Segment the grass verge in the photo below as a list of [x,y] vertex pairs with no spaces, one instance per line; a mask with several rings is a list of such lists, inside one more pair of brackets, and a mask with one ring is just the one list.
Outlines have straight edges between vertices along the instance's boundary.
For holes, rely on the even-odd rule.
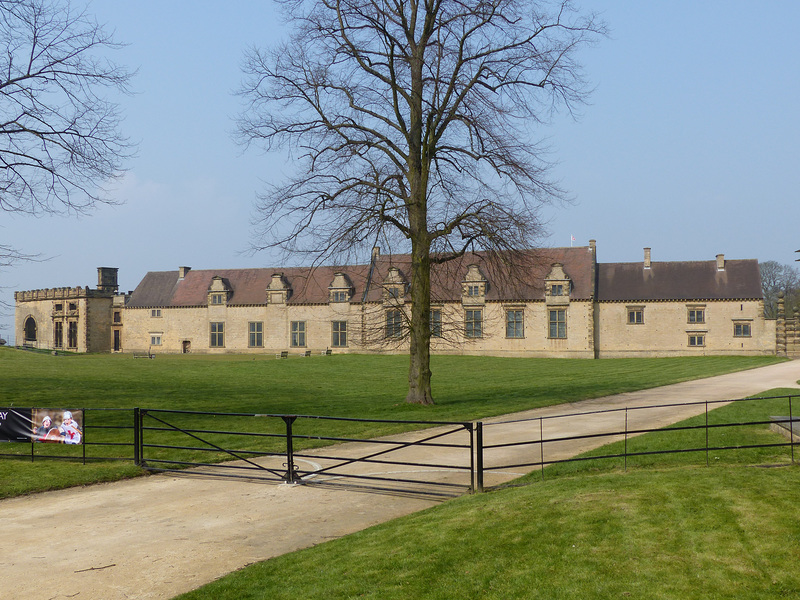
[[[381,419],[430,420],[472,420],[539,407],[678,382],[771,364],[780,361],[774,357],[689,357],[658,359],[583,360],[444,356],[433,356],[435,407],[423,407],[405,404],[408,357],[402,356],[346,355],[275,360],[270,356],[159,355],[153,360],[135,360],[129,355],[53,355],[0,348],[0,406],[128,409],[137,407],[228,412],[324,415]],[[63,461],[30,459],[30,445],[8,443],[21,458],[0,460],[0,497],[128,477],[140,472],[129,463],[117,462],[65,467]],[[327,432],[331,435],[366,438],[402,430],[403,426],[349,423]],[[86,440],[131,443],[132,433],[128,430],[98,432]],[[132,448],[89,446],[98,458],[117,456],[132,459]],[[80,448],[37,447],[33,451],[79,455]],[[261,426],[243,418],[241,428]],[[123,419],[120,413],[109,412],[105,419]]]
[[[600,472],[588,462],[570,463],[570,472],[558,472],[560,464],[548,468],[554,476],[533,484],[467,497],[318,546],[253,565],[178,598],[188,600],[213,597],[222,600],[321,598],[328,600],[360,598],[388,600],[413,598],[435,600],[524,598],[534,600],[634,598],[682,600],[791,598],[800,597],[800,570],[797,566],[800,526],[796,508],[800,498],[800,468],[788,464],[789,450],[783,446],[755,456],[748,450],[731,451],[727,464],[697,467],[688,454],[662,456],[668,463],[650,463],[622,472],[618,469]],[[732,404],[714,411],[717,420],[756,421],[770,402]],[[782,438],[762,425],[738,429],[730,441],[747,445],[767,438],[778,443]],[[663,435],[654,433],[635,438],[640,447],[663,447]],[[784,463],[779,469],[757,466],[763,461]]]

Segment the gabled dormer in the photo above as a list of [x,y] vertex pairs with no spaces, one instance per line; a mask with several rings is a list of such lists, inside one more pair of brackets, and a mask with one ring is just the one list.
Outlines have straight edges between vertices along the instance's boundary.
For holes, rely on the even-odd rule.
[[467,305],[480,305],[485,304],[486,295],[488,288],[488,282],[476,264],[469,265],[464,279],[462,282],[462,304]]
[[277,273],[272,275],[271,280],[266,290],[267,300],[267,304],[285,304],[292,295],[292,289],[282,273]]
[[405,296],[407,287],[407,283],[401,271],[395,267],[390,267],[388,271],[387,275],[382,284],[382,292],[384,304],[389,304],[396,305],[404,303]]
[[233,292],[227,280],[219,276],[214,276],[208,289],[208,306],[225,306],[230,298]]
[[550,271],[545,279],[545,299],[548,304],[568,304],[570,301],[570,295],[572,287],[572,283],[571,279],[565,272],[561,263],[552,263]]
[[329,288],[329,303],[349,303],[354,293],[354,287],[348,276],[340,272],[336,272]]

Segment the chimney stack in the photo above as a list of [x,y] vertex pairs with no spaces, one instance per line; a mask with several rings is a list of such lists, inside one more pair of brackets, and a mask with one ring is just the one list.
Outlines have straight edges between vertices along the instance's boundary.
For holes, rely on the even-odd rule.
[[725,261],[724,254],[717,254],[716,257],[717,270],[720,271],[724,271],[725,269]]
[[98,282],[97,289],[106,292],[116,292],[118,289],[118,268],[106,267],[97,267],[98,275]]
[[182,266],[178,268],[179,274],[179,280],[183,280],[188,272],[190,271],[191,267],[183,266]]
[[651,267],[651,248],[647,247],[645,248],[644,249],[644,269],[650,269]]

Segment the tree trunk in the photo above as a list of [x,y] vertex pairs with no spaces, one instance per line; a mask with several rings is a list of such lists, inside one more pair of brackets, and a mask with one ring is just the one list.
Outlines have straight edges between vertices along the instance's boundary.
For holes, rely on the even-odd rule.
[[411,295],[412,307],[409,331],[410,343],[409,389],[405,402],[429,405],[434,404],[431,388],[430,349],[430,260],[429,243],[412,243],[412,252]]
[[408,164],[409,199],[407,205],[412,260],[411,273],[411,296],[412,308],[409,329],[410,344],[409,389],[406,402],[428,405],[434,404],[431,391],[430,346],[430,294],[431,290],[430,257],[431,239],[429,235],[427,217],[427,189],[429,161],[423,143],[423,71],[425,44],[421,43],[415,47],[410,63],[411,79],[411,93],[408,141],[409,145]]

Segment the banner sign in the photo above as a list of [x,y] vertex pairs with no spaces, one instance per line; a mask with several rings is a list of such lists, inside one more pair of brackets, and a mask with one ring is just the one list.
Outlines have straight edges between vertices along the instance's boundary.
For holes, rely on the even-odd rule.
[[83,443],[83,410],[27,408],[0,408],[0,441],[23,442],[37,442],[60,443],[75,445]]

